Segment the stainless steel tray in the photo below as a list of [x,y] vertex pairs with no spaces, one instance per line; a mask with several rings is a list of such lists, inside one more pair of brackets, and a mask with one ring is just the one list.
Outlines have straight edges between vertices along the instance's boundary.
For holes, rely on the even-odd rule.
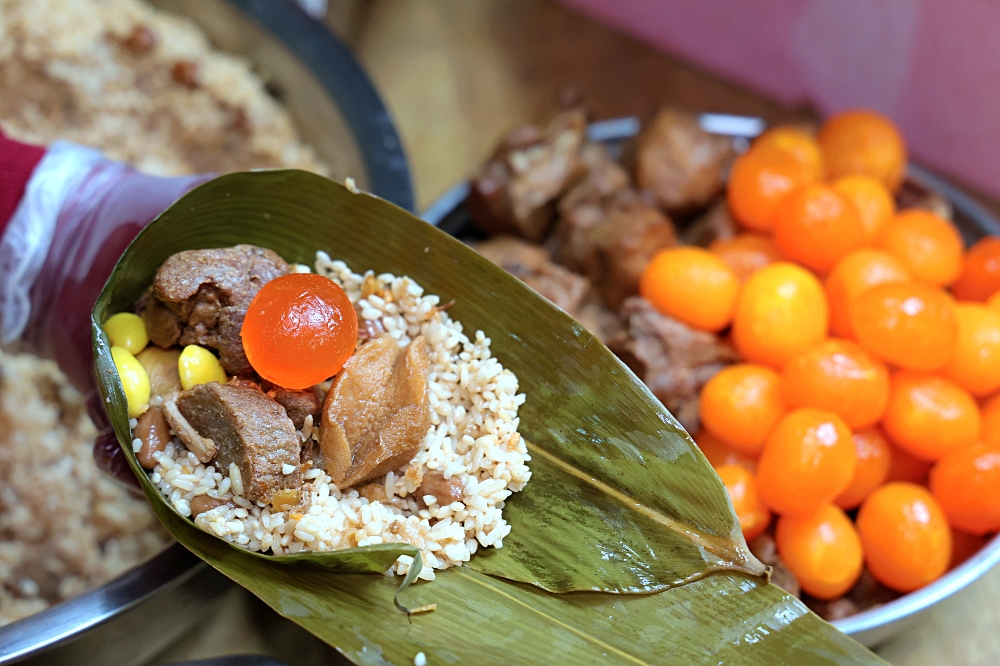
[[[353,177],[360,187],[410,210],[414,199],[407,161],[390,115],[368,78],[348,49],[322,25],[312,20],[289,0],[152,0],[166,11],[186,16],[199,25],[218,48],[247,58],[292,116],[303,137],[331,167],[331,178]],[[154,558],[101,587],[35,615],[0,628],[0,665],[22,661],[29,664],[113,664],[125,666],[145,663],[213,611],[213,605],[233,584],[175,543]]]
[[[876,647],[904,628],[932,606],[970,584],[1000,562],[1000,534],[971,558],[930,585],[885,604],[833,623],[839,629],[869,647]],[[968,245],[986,235],[1000,236],[1000,221],[981,205],[947,180],[920,166],[910,163],[906,177],[911,183],[934,191],[945,198],[953,207],[954,221]],[[424,220],[459,238],[483,237],[473,226],[465,202],[469,192],[469,183],[461,182],[445,193],[421,215]],[[634,118],[620,118],[590,124],[588,138],[606,143],[615,151],[620,143],[636,135],[639,130],[639,120]],[[705,127],[704,119],[734,121],[715,125],[720,127],[757,128],[750,132],[717,132],[745,139],[764,131],[764,123],[757,119],[706,113],[702,118]]]

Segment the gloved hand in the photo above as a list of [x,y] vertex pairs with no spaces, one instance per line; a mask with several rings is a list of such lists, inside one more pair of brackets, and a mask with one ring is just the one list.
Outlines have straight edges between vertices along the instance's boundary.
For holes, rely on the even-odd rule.
[[137,487],[94,389],[94,365],[90,326],[90,311],[120,255],[141,229],[179,197],[212,177],[207,175],[166,178],[141,174],[126,165],[104,158],[98,151],[59,141],[44,150],[9,140],[0,133],[0,342],[55,360],[73,384],[88,395],[88,411],[101,433],[95,444],[95,458],[102,469]]

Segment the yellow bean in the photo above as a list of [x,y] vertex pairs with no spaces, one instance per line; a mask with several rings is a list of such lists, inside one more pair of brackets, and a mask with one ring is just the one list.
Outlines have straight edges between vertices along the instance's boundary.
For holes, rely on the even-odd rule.
[[147,346],[149,340],[144,322],[140,317],[132,313],[122,312],[112,316],[104,323],[104,330],[108,337],[111,345],[125,348],[133,355],[137,354]]
[[213,382],[225,383],[227,379],[224,371],[218,358],[208,350],[198,345],[187,345],[178,357],[178,367],[181,385],[184,390],[189,390],[195,386],[206,383]]
[[137,418],[148,409],[150,397],[150,382],[147,374],[141,363],[135,358],[129,350],[123,347],[113,346],[110,351],[119,376],[127,401],[129,417]]

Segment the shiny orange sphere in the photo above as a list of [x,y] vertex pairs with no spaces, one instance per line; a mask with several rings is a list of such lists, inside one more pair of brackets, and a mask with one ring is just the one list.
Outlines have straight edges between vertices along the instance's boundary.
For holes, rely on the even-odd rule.
[[952,302],[943,292],[913,283],[884,283],[869,289],[856,298],[850,308],[851,323],[858,340],[869,352],[889,363],[908,369],[930,371],[943,367],[954,354],[958,339],[958,328]]
[[854,337],[854,330],[850,320],[850,309],[855,299],[870,288],[880,284],[894,282],[910,282],[910,276],[900,261],[888,253],[869,248],[863,248],[854,251],[842,258],[833,268],[826,279],[825,287],[830,309],[830,326],[833,333],[843,337]]
[[757,468],[758,492],[766,505],[779,514],[805,515],[830,502],[848,488],[854,475],[856,454],[851,432],[842,419],[833,413],[810,408],[802,408],[789,413],[778,422],[766,440]]
[[896,205],[891,193],[881,182],[868,176],[860,175],[851,175],[839,179],[832,185],[836,190],[855,206],[862,223],[864,243],[869,245],[877,237],[893,217],[896,211]]
[[767,527],[771,518],[770,510],[760,501],[756,488],[756,482],[752,473],[743,467],[735,465],[724,465],[715,470],[725,486],[738,519],[745,539],[749,541],[763,532]]
[[885,227],[875,240],[875,246],[893,255],[901,261],[914,280],[932,287],[941,287],[949,285],[956,281],[962,273],[964,262],[964,244],[958,231],[952,223],[928,211],[917,209],[900,211]]
[[985,302],[989,297],[1000,290],[1000,238],[993,236],[987,236],[974,243],[968,250],[962,274],[952,286],[953,292],[957,298],[964,300]]
[[888,477],[892,463],[892,452],[890,444],[878,428],[872,427],[854,432],[852,438],[855,445],[857,459],[854,476],[849,487],[833,500],[836,505],[846,510],[856,508],[873,491],[885,482]]
[[739,287],[739,282],[734,272],[720,257],[704,249],[688,246],[664,249],[657,253],[647,265],[640,277],[639,293],[659,311],[700,330],[716,332],[727,326],[731,319]]
[[981,408],[981,437],[984,441],[1000,445],[1000,392],[998,394],[984,401]]
[[855,207],[833,187],[823,184],[813,184],[800,187],[778,204],[774,214],[773,231],[775,241],[784,256],[822,274],[827,273],[839,259],[863,244],[864,234],[861,219]]
[[895,445],[890,442],[891,459],[888,473],[885,480],[887,482],[902,481],[924,485],[933,463],[916,457],[907,451]]
[[861,541],[851,521],[841,509],[828,503],[810,513],[801,516],[783,515],[778,519],[775,536],[778,552],[784,562],[796,577],[805,592],[818,599],[830,600],[844,595],[859,579],[863,565],[863,555]]
[[733,465],[740,466],[752,472],[756,471],[756,456],[744,452],[730,446],[713,435],[706,430],[701,429],[693,437],[697,445],[712,466],[717,469],[722,466]]
[[958,328],[958,339],[955,352],[950,361],[944,367],[942,373],[947,377],[978,397],[984,397],[1000,389],[1000,314],[979,303],[960,303],[953,306]]
[[755,364],[742,363],[729,366],[720,371],[705,384],[700,395],[699,407],[702,426],[710,433],[726,444],[742,452],[753,455],[759,453],[770,430],[787,409],[781,398],[778,374],[771,368]]
[[857,516],[856,525],[862,544],[868,569],[880,583],[900,593],[907,593],[933,582],[947,570],[952,550],[951,533],[943,511],[929,491],[918,485],[902,482],[893,482],[878,488],[863,503]]
[[737,300],[733,318],[732,337],[738,351],[747,360],[780,368],[793,357],[808,350],[826,337],[828,325],[828,308],[825,294],[820,283],[815,276],[804,268],[788,262],[776,262],[758,270],[745,282]]
[[241,332],[244,350],[251,365],[262,378],[279,386],[291,389],[304,389],[325,381],[337,373],[354,352],[358,337],[357,317],[353,306],[344,290],[332,280],[316,274],[289,274],[270,281],[256,295],[249,306]]
[[827,179],[834,180],[853,174],[867,175],[880,181],[892,192],[896,192],[903,182],[907,161],[907,151],[904,138],[893,122],[885,116],[869,110],[849,110],[831,116],[822,127],[818,136],[825,166]]
[[908,371],[899,371],[892,377],[889,399],[882,422],[886,433],[897,446],[924,460],[938,460],[952,451],[973,444],[979,439],[981,426],[980,412],[976,403],[967,391],[950,381],[933,375]]
[[988,298],[986,302],[987,307],[996,312],[1000,313],[1000,290]]
[[956,528],[975,535],[982,535],[1000,530],[1000,445],[994,444],[975,443],[958,449],[946,455],[935,464],[930,473],[929,487],[941,506],[951,525]]
[[709,246],[709,250],[726,262],[736,275],[739,281],[743,282],[759,269],[769,264],[781,260],[781,254],[775,242],[771,237],[751,232],[743,232],[729,239],[716,239]]
[[754,140],[752,145],[753,149],[758,151],[771,148],[786,151],[798,162],[810,182],[818,182],[823,178],[824,172],[820,147],[815,137],[805,130],[790,126],[778,126],[768,130]]
[[772,228],[774,212],[778,204],[796,188],[812,181],[795,157],[786,151],[772,148],[766,148],[759,150],[751,150],[735,159],[731,169],[727,191],[727,199],[731,212],[738,222],[750,230],[766,232]]
[[831,339],[820,343],[808,351],[794,358],[785,366],[781,378],[782,398],[791,407],[812,407],[837,413],[852,429],[868,427],[875,424],[883,415],[889,394],[889,375],[885,364],[869,355],[858,344],[847,340]]

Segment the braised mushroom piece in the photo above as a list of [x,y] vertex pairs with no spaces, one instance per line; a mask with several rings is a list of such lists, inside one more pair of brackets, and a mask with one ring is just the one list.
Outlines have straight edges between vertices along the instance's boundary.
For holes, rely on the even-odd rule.
[[196,344],[218,350],[223,367],[231,374],[246,374],[252,371],[243,349],[240,333],[247,308],[261,287],[272,279],[289,273],[289,266],[279,255],[271,250],[250,245],[237,245],[229,248],[183,251],[169,257],[157,271],[151,291],[140,306],[150,339],[158,346],[166,348],[178,343],[182,345]]
[[320,443],[325,470],[340,489],[383,475],[406,465],[419,450],[430,426],[428,387],[429,360],[425,340],[421,335],[403,349],[390,335],[384,335],[361,346],[337,376],[323,406]]
[[302,484],[302,475],[299,466],[300,442],[293,425],[282,406],[265,394],[255,389],[233,384],[224,385],[214,382],[200,385],[182,393],[176,399],[177,410],[199,434],[215,443],[217,453],[212,461],[216,468],[231,476],[231,465],[235,464],[243,490],[242,496],[249,500],[270,502],[279,492],[289,490],[297,492]]

